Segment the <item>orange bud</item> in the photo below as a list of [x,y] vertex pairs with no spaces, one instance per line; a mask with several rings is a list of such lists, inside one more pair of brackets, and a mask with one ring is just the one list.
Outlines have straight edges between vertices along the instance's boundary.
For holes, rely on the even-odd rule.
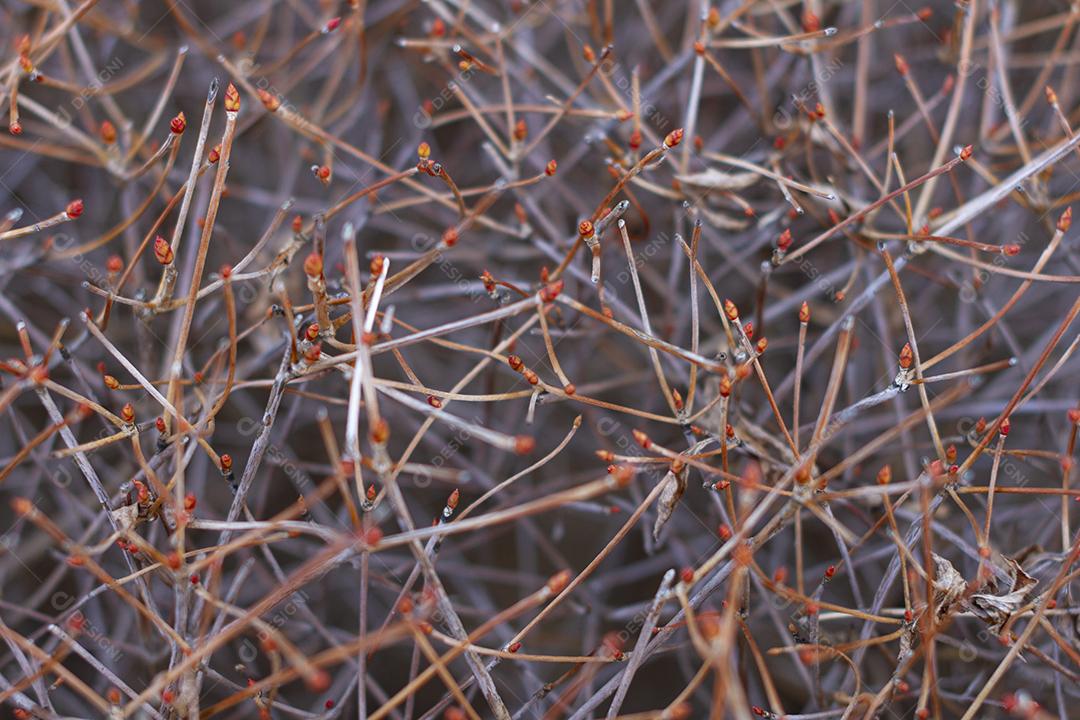
[[238,112],[240,108],[240,98],[239,93],[235,86],[230,82],[226,89],[224,97],[224,105],[226,112]]
[[117,138],[117,134],[115,126],[109,120],[105,120],[101,123],[100,130],[100,135],[103,142],[107,145],[111,145],[115,143]]
[[564,281],[558,279],[558,281],[545,285],[540,292],[540,297],[543,302],[550,303],[554,301],[561,292],[564,286]]
[[642,430],[634,429],[632,433],[635,440],[642,448],[648,450],[651,446],[651,440]]
[[384,256],[380,254],[374,254],[369,265],[369,270],[371,275],[376,277],[381,274],[385,260]]
[[780,252],[786,252],[792,244],[793,240],[790,229],[785,229],[778,238],[777,243],[777,247]]
[[183,112],[179,112],[176,116],[174,116],[170,122],[170,130],[173,134],[180,135],[186,130],[186,118]]
[[669,149],[678,145],[682,141],[684,134],[682,127],[674,130],[665,137],[664,142],[664,146]]
[[909,71],[909,65],[903,56],[899,54],[894,54],[894,60],[897,71],[903,76],[907,75]]
[[154,255],[158,262],[163,265],[171,265],[174,261],[174,253],[170,243],[165,240],[162,236],[158,235],[154,241]]
[[280,99],[275,95],[261,88],[257,90],[257,94],[264,107],[270,112],[275,112],[280,106]]
[[557,594],[566,588],[570,581],[571,577],[571,572],[565,569],[550,577],[546,584],[546,589],[553,594]]
[[902,369],[906,370],[911,367],[913,360],[913,354],[910,343],[906,343],[902,349],[899,356],[899,365]]
[[724,311],[729,321],[736,322],[739,317],[739,313],[737,307],[730,299],[726,299],[723,303]]
[[323,670],[317,670],[306,678],[306,684],[311,691],[316,692],[324,692],[330,686],[331,680],[329,673]]
[[390,430],[388,422],[383,418],[379,418],[375,424],[371,431],[371,440],[377,444],[384,444],[388,441],[390,434]]
[[887,465],[880,469],[877,475],[877,483],[881,485],[888,485],[891,481],[891,467]]

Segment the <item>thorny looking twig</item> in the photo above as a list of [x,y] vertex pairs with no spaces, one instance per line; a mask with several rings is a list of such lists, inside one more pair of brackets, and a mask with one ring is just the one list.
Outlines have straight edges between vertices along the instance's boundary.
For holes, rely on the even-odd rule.
[[[1078,625],[1074,463],[1080,408],[1075,391],[1079,268],[1070,234],[1076,156],[1075,59],[1066,46],[1079,11],[1042,16],[1036,3],[957,2],[881,18],[879,3],[626,4],[350,3],[340,19],[325,5],[250,0],[224,10],[172,2],[158,25],[122,4],[58,1],[13,14],[0,95],[9,107],[12,201],[0,226],[0,307],[11,327],[0,406],[10,430],[0,475],[14,513],[3,536],[0,701],[33,718],[86,713],[157,716],[432,717],[870,717],[881,711],[976,718],[990,705],[1020,717],[1066,717],[1076,694]],[[153,145],[165,108],[191,111],[211,82],[195,140],[180,113]]]

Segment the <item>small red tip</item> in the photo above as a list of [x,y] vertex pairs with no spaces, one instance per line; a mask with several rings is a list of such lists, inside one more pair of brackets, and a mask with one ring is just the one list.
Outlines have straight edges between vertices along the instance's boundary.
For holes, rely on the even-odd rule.
[[179,112],[170,122],[170,130],[173,134],[180,135],[186,130],[186,118],[183,112]]

